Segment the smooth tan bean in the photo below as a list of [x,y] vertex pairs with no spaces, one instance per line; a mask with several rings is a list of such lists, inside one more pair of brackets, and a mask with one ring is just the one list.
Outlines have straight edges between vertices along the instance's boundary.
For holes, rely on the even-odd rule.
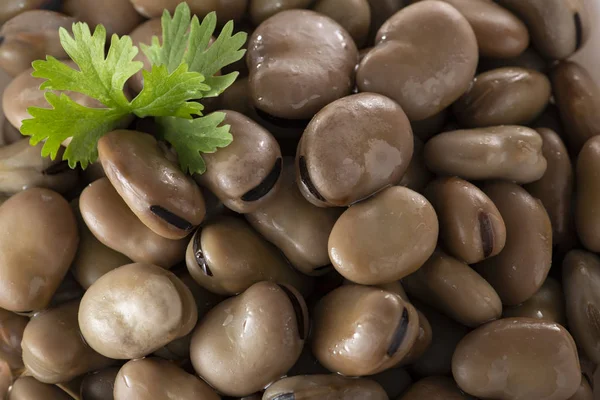
[[440,376],[431,376],[420,380],[411,386],[407,392],[397,400],[420,400],[424,399],[433,400],[465,400],[470,398],[459,390],[455,382],[451,378]]
[[395,366],[404,358],[416,341],[419,334],[419,319],[416,309],[410,304],[401,299],[399,295],[376,288],[356,285],[344,285],[332,291],[321,299],[315,312],[312,343],[313,353],[322,365],[332,371],[348,376],[359,376],[372,375]]
[[[411,121],[421,120],[437,114],[461,96],[468,88],[475,73],[478,55],[477,42],[473,29],[463,15],[451,5],[437,1],[423,1],[402,9],[384,23],[377,33],[376,45],[362,60],[357,71],[357,87],[362,92],[373,92],[383,94],[398,102]],[[427,26],[428,30],[423,30],[423,26]]]
[[189,333],[194,327],[197,321],[197,310],[191,291],[174,274],[160,267],[149,264],[134,263],[120,267],[102,276],[87,290],[81,301],[78,318],[82,334],[87,343],[100,354],[117,359],[126,359],[139,358],[149,354],[175,339]]
[[0,360],[0,395],[2,399],[6,398],[8,393],[9,389],[13,382],[13,377],[10,366],[4,360]]
[[478,274],[466,264],[452,257],[437,249],[425,264],[414,273],[404,278],[402,282],[409,295],[440,310],[463,325],[475,327],[500,317],[502,313],[502,303],[495,290]]
[[581,151],[577,160],[576,171],[577,182],[576,187],[576,196],[575,213],[577,232],[580,240],[587,249],[594,252],[600,252],[600,231],[598,227],[600,223],[600,180],[600,136],[596,136],[587,141]]
[[[6,361],[8,370],[15,370],[23,367],[21,343],[24,330],[30,319],[0,308],[0,360]],[[0,394],[2,394],[1,389]]]
[[409,351],[403,359],[398,365],[404,366],[405,365],[409,365],[413,363],[421,357],[428,349],[431,345],[433,333],[432,328],[424,314],[417,310],[417,312],[419,319],[419,333],[415,342]]
[[368,0],[319,0],[315,5],[313,9],[318,12],[330,17],[341,25],[352,37],[359,48],[366,42],[369,30],[371,19],[371,11]]
[[49,9],[53,10],[59,8],[60,4],[60,0],[5,0],[0,8],[0,25],[1,25],[12,18],[26,11],[38,9]]
[[[243,16],[249,0],[187,0],[186,2],[190,8],[192,14],[196,14],[202,17],[215,10],[219,18],[219,22],[224,23],[232,19],[238,20]],[[173,14],[176,8],[180,4],[180,0],[130,0],[137,12],[148,18],[155,18],[162,16],[164,9]]]
[[81,383],[81,388],[80,392],[81,396],[81,400],[114,400],[113,394],[114,390],[115,380],[120,368],[116,367],[112,367],[89,374],[84,377]]
[[47,306],[68,270],[76,251],[79,240],[75,218],[68,202],[57,193],[47,189],[32,188],[14,195],[0,207],[0,224],[3,228],[0,232],[0,276],[0,307],[13,311],[21,311],[40,310]]
[[518,185],[505,182],[495,182],[484,185],[483,190],[498,208],[505,223],[507,235],[506,245],[499,255],[485,260],[475,266],[476,270],[493,286],[505,305],[517,305],[527,300],[539,290],[546,278],[551,265],[552,247],[552,227],[547,213],[540,201],[534,198]]
[[367,379],[350,379],[335,375],[306,375],[284,378],[271,385],[265,392],[262,398],[264,400],[301,399],[325,399],[348,400],[356,399],[377,400],[388,400],[388,396],[382,387],[374,381]]
[[99,2],[92,0],[63,0],[63,9],[65,13],[74,17],[79,21],[85,22],[92,27],[101,24],[106,28],[108,38],[115,33],[119,35],[124,35],[128,33],[143,21],[143,17],[136,11],[130,1],[112,0],[106,0]]
[[460,178],[454,177],[450,178],[439,178],[428,185],[424,193],[433,206],[439,219],[440,229],[440,239],[448,253],[470,264],[475,263],[496,255],[504,248],[506,241],[506,228],[501,215],[496,206],[487,195],[474,185]]
[[583,378],[582,378],[580,386],[573,396],[568,399],[569,400],[594,400],[594,395],[589,383],[588,384],[587,379]]
[[116,251],[125,255],[133,261],[156,264],[165,268],[169,268],[181,261],[185,258],[185,249],[188,242],[186,238],[178,240],[171,240],[158,235],[141,222],[127,206],[107,178],[101,178],[85,188],[80,197],[80,210],[85,223],[96,238],[104,245]]
[[200,322],[193,334],[191,346],[191,358],[195,371],[213,387],[224,394],[232,396],[246,396],[263,389],[267,385],[285,374],[294,364],[300,355],[308,330],[308,313],[302,296],[290,287],[268,282],[259,282],[248,289],[241,295],[224,301],[211,310]]
[[516,317],[522,317],[535,318],[555,322],[560,324],[566,327],[565,304],[561,283],[550,277],[547,277],[542,287],[529,299],[520,305],[505,307],[503,313],[503,318]]
[[278,13],[286,10],[308,8],[311,4],[313,0],[250,0],[249,12],[252,21],[254,25],[258,26],[267,19]]
[[35,399],[54,400],[72,400],[71,396],[70,396],[55,385],[46,384],[38,381],[34,378],[29,376],[19,378],[15,381],[10,391],[7,400],[31,400]]
[[423,196],[409,189],[397,186],[386,189],[370,199],[353,206],[343,213],[334,226],[329,239],[329,254],[333,265],[342,276],[356,283],[372,285],[388,283],[398,280],[416,271],[434,251],[438,236],[438,219],[432,206]]
[[527,399],[563,400],[574,394],[580,385],[581,375],[576,346],[569,332],[559,324],[527,318],[510,318],[492,322],[483,326],[468,334],[458,345],[453,358],[453,376],[462,390],[477,397],[512,400]]
[[547,167],[547,163],[542,153],[543,142],[541,137],[535,130],[520,126],[499,126],[494,127],[449,131],[435,136],[426,143],[424,154],[427,167],[433,172],[439,175],[456,175],[469,180],[496,179],[503,179],[523,183],[534,182],[542,177]]

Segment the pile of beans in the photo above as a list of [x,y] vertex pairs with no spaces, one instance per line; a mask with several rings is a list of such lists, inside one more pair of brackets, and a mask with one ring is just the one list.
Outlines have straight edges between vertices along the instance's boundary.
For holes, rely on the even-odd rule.
[[[47,107],[38,79],[31,77],[31,62],[49,55],[65,60],[57,29],[79,21],[105,25],[109,33],[130,34],[136,45],[161,34],[160,16],[164,8],[173,11],[180,0],[3,0],[0,8],[0,78],[3,95],[0,136],[0,393],[9,400],[211,400],[223,398],[277,400],[441,400],[480,399],[511,400],[589,400],[600,397],[600,266],[600,89],[582,66],[567,60],[587,42],[592,22],[580,0],[187,0],[193,12],[201,16],[216,9],[220,23],[233,19],[237,29],[249,32],[247,58],[222,72],[240,70],[240,79],[220,97],[205,103],[207,111],[223,110],[234,138],[231,145],[205,157],[207,173],[190,177],[179,170],[176,152],[156,139],[153,120],[128,119],[98,142],[99,161],[83,171],[40,156],[40,145],[33,147],[17,131],[31,106]],[[132,97],[143,87],[141,74],[127,82]],[[81,105],[98,106],[83,95],[71,94]],[[151,65],[141,52],[136,59]]]

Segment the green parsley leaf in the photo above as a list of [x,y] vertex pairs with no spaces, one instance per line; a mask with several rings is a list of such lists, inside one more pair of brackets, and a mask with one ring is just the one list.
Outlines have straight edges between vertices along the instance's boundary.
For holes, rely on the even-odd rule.
[[191,120],[169,117],[158,118],[155,120],[159,123],[161,137],[172,145],[177,152],[181,168],[185,172],[203,174],[206,170],[206,164],[200,153],[214,153],[219,148],[227,147],[234,139],[229,131],[230,125],[219,126],[224,120],[226,115],[221,112],[215,112],[205,116]]

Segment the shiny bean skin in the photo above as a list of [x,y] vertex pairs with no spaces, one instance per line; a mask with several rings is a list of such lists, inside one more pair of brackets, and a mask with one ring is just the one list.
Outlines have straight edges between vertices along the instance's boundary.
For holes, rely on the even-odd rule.
[[426,143],[424,155],[427,167],[433,172],[439,175],[456,175],[468,180],[499,179],[514,181],[518,183],[528,183],[540,179],[546,171],[547,163],[542,153],[543,140],[537,132],[530,128],[519,126],[500,126],[496,127],[449,131],[435,136]]
[[375,400],[388,400],[388,396],[381,386],[374,381],[367,379],[350,379],[342,377],[338,375],[307,375],[284,378],[278,381],[269,387],[265,392],[262,398],[264,400],[279,400],[288,398],[293,399],[312,399],[319,400],[323,399],[350,400],[354,399]]
[[409,351],[403,359],[398,365],[403,366],[412,364],[422,356],[428,349],[431,346],[433,333],[432,328],[429,322],[423,313],[422,314],[418,309],[417,312],[419,319],[419,333],[415,342]]
[[480,73],[506,67],[515,67],[537,71],[541,73],[547,73],[550,67],[548,60],[544,59],[534,48],[530,47],[517,56],[509,58],[487,58],[483,57],[479,59],[478,69]]
[[38,381],[34,378],[30,376],[26,376],[20,378],[15,381],[8,395],[7,400],[31,400],[35,399],[54,400],[72,400],[72,397],[70,396],[55,385],[46,384]]
[[473,396],[503,400],[523,400],[528,399],[551,400],[567,399],[577,391],[581,381],[581,374],[575,342],[567,330],[563,327],[555,323],[526,318],[508,318],[489,323],[468,334],[458,345],[453,357],[453,375],[460,388]]
[[77,19],[78,21],[85,22],[92,27],[101,24],[107,29],[107,37],[111,37],[115,33],[120,36],[128,33],[143,21],[143,17],[136,11],[130,1],[112,0],[103,0],[101,3],[94,0],[63,0],[63,9],[65,13]]
[[424,143],[416,136],[413,137],[414,150],[409,164],[401,180],[396,184],[399,186],[404,186],[410,189],[418,192],[422,192],[429,182],[433,180],[434,176],[427,168],[424,158]]
[[360,47],[366,42],[369,30],[371,17],[371,11],[368,0],[319,0],[315,5],[313,9],[318,12],[330,17],[344,27],[354,40],[357,46]]
[[120,369],[117,367],[111,367],[86,375],[81,382],[80,395],[81,393],[81,400],[114,400],[113,396],[115,380]]
[[44,9],[55,10],[59,8],[61,0],[5,0],[0,8],[0,26],[17,15],[27,11],[38,9]]
[[424,399],[433,400],[465,400],[470,399],[470,397],[461,392],[454,381],[450,378],[441,376],[431,376],[418,381],[412,385],[406,393],[397,400],[420,400]]
[[[239,20],[242,16],[248,4],[248,0],[187,0],[186,2],[190,8],[192,14],[196,14],[201,18],[210,12],[215,11],[219,17],[219,22],[224,23],[232,19]],[[130,0],[137,12],[143,16],[149,18],[153,18],[160,17],[165,9],[173,14],[176,8],[180,4],[180,0]]]
[[6,362],[9,369],[15,370],[23,367],[21,343],[24,330],[29,321],[28,318],[24,317],[3,309],[0,309],[0,359]]
[[585,247],[589,250],[595,252],[600,252],[600,231],[598,228],[600,221],[600,136],[595,136],[586,142],[579,155],[576,167],[576,178],[577,176],[576,188],[575,220],[579,238]]
[[249,13],[252,21],[255,26],[259,26],[264,21],[278,13],[287,10],[308,8],[313,1],[311,0],[250,0]]
[[504,318],[515,317],[522,317],[535,318],[555,322],[560,324],[566,327],[565,301],[561,284],[551,277],[547,277],[541,288],[529,299],[520,305],[505,307],[502,314]]

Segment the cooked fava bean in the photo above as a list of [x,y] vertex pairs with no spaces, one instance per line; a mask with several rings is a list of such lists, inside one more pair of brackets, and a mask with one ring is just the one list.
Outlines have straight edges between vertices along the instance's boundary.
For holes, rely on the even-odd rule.
[[416,271],[429,257],[434,251],[438,236],[438,219],[432,206],[423,196],[409,189],[397,186],[386,189],[370,199],[353,206],[343,213],[334,226],[329,239],[329,254],[333,265],[342,276],[356,283],[370,285],[389,283],[400,279]]
[[108,368],[86,375],[81,383],[81,400],[114,400],[113,395],[116,377],[120,369],[117,367],[111,367],[113,368]]
[[409,295],[440,310],[465,326],[475,327],[500,317],[502,313],[502,303],[495,290],[478,274],[466,264],[452,257],[437,249],[425,264],[414,273],[404,278],[402,282]]
[[241,293],[255,283],[266,280],[288,284],[295,287],[306,296],[310,292],[311,284],[311,279],[294,270],[277,248],[264,239],[243,220],[232,217],[224,217],[209,222],[196,232],[189,243],[186,254],[186,262],[188,270],[197,283],[216,294],[231,295]]
[[565,127],[565,140],[573,153],[577,154],[587,140],[600,132],[600,116],[597,111],[600,107],[600,88],[587,71],[577,63],[571,62],[560,62],[553,70],[551,74],[555,100]]
[[294,266],[303,273],[311,275],[322,275],[330,263],[328,252],[328,241],[329,235],[336,221],[344,209],[317,207],[306,200],[302,195],[297,185],[294,158],[286,157],[283,161],[280,187],[271,200],[255,211],[245,215],[248,222],[261,234],[280,249]]
[[314,10],[331,18],[340,24],[352,37],[358,47],[361,47],[367,40],[371,18],[371,12],[368,0],[318,0],[314,7]]
[[[22,368],[23,366],[21,343],[24,330],[29,321],[26,317],[22,316],[0,308],[0,359],[6,362],[9,370],[16,370]],[[0,389],[0,395],[3,394]]]
[[575,212],[577,232],[580,240],[587,249],[594,252],[600,252],[600,230],[598,229],[600,221],[600,136],[595,136],[586,142],[581,151],[578,158],[576,168],[577,184]]
[[527,24],[532,41],[537,50],[546,57],[552,59],[565,59],[581,47],[587,39],[589,27],[586,18],[583,1],[579,0],[498,0],[499,4],[513,11]]
[[160,236],[173,240],[185,238],[203,220],[205,213],[205,203],[200,189],[191,177],[186,176],[177,165],[169,160],[153,136],[136,131],[116,130],[103,136],[98,143],[99,159],[109,180],[128,206],[145,225]]
[[557,323],[526,318],[508,318],[489,323],[468,334],[458,345],[453,357],[452,368],[454,377],[461,389],[473,396],[506,400],[531,399],[557,400],[567,399],[577,391],[581,381],[581,373],[575,343],[566,329]]
[[529,47],[523,52],[517,56],[509,58],[487,58],[483,57],[479,59],[478,69],[480,72],[484,72],[496,69],[510,67],[515,67],[538,71],[541,73],[547,73],[550,66],[549,62],[540,56],[538,52],[533,47]]
[[542,178],[525,186],[526,190],[534,197],[541,201],[549,215],[553,230],[553,244],[560,244],[570,241],[573,234],[572,198],[573,192],[573,168],[566,148],[559,135],[550,129],[538,128],[537,131],[543,139],[542,153],[547,162],[547,168]]
[[104,0],[100,2],[93,0],[63,0],[63,9],[65,13],[75,18],[79,21],[85,22],[91,26],[102,24],[106,29],[108,38],[115,33],[119,35],[124,35],[128,33],[143,21],[143,17],[135,10],[130,1],[114,0]]
[[54,308],[60,305],[77,299],[78,300],[82,297],[85,291],[77,282],[69,270],[61,282],[59,286],[55,292],[47,308]]
[[282,158],[280,148],[274,137],[265,129],[245,116],[235,111],[225,110],[226,117],[223,123],[230,125],[230,131],[233,137],[233,143],[213,154],[202,154],[208,168],[204,174],[196,176],[197,182],[206,187],[218,197],[228,208],[240,213],[252,212],[270,199],[279,188],[279,184],[282,167]]
[[0,7],[0,25],[1,25],[12,18],[26,11],[38,9],[45,9],[54,10],[60,7],[61,0],[5,0]]
[[323,107],[335,100],[350,94],[353,86],[354,69],[358,60],[358,51],[351,36],[338,23],[327,17],[309,10],[287,10],[279,13],[261,24],[254,32],[249,40],[247,60],[249,71],[249,81],[252,98],[255,106],[266,113],[276,117],[288,119],[303,119],[310,118]]
[[565,302],[562,289],[560,283],[551,277],[547,277],[542,287],[529,299],[520,305],[505,307],[503,313],[503,318],[516,317],[521,317],[536,318],[553,322],[566,326],[565,306]]
[[10,366],[5,361],[0,359],[0,395],[4,400],[7,396],[9,389],[13,382],[13,375]]
[[517,305],[529,299],[540,289],[547,276],[551,265],[552,247],[552,229],[549,217],[541,202],[530,195],[522,188],[516,184],[504,182],[495,182],[484,185],[483,191],[493,202],[497,207],[506,225],[507,238],[505,248],[496,256],[485,260],[475,266],[476,270],[493,286],[505,305]]
[[497,179],[503,179],[523,183],[534,182],[542,177],[547,167],[547,163],[542,153],[543,140],[535,130],[520,126],[498,126],[494,127],[449,131],[435,136],[426,143],[424,154],[427,167],[437,175],[456,175],[468,180]]
[[8,395],[8,400],[31,400],[35,399],[54,400],[72,400],[72,397],[70,396],[55,385],[46,384],[38,381],[34,378],[30,376],[26,376],[18,379],[13,383]]
[[411,386],[407,392],[400,398],[397,400],[420,400],[424,399],[433,400],[465,400],[470,399],[470,397],[461,392],[454,381],[448,377],[440,376],[431,376],[420,380]]
[[593,362],[600,363],[600,258],[595,254],[580,250],[573,250],[567,254],[563,262],[563,282],[565,295],[567,316],[570,330],[578,345]]
[[416,309],[410,304],[401,299],[399,295],[373,287],[354,285],[344,285],[332,291],[319,301],[313,323],[312,351],[321,364],[333,372],[348,376],[357,376],[372,375],[390,368],[401,362],[416,341],[419,334],[419,319]]
[[16,76],[30,68],[33,61],[40,59],[44,59],[49,55],[59,59],[68,57],[60,43],[58,31],[61,27],[70,30],[72,25],[76,20],[58,12],[43,10],[33,10],[20,13],[0,27],[0,67],[11,75]]
[[475,73],[478,56],[477,41],[472,28],[460,12],[450,5],[442,2],[429,0],[420,2],[406,7],[387,20],[378,32],[375,46],[360,63],[357,72],[357,84],[360,92],[373,92],[383,94],[398,102],[411,121],[421,120],[437,114],[461,96],[468,88]]
[[114,361],[97,353],[87,345],[81,334],[78,323],[79,299],[36,314],[31,319],[24,331],[22,343],[23,355],[23,361],[28,371],[38,380],[45,383],[57,383],[66,382],[82,374],[109,366]]
[[[441,0],[453,6],[463,14],[470,24],[474,31],[477,40],[480,56],[484,57],[505,58],[515,57],[519,55],[526,49],[529,44],[529,33],[525,24],[509,11],[489,0]],[[414,3],[416,0],[410,0]]]
[[417,310],[417,312],[419,319],[419,333],[415,342],[409,351],[400,363],[399,365],[410,365],[421,357],[427,350],[430,346],[432,341],[432,328],[424,314]]
[[302,296],[291,287],[270,282],[259,282],[249,288],[239,296],[225,300],[210,311],[200,322],[193,334],[191,346],[191,358],[195,371],[214,388],[228,396],[246,396],[262,389],[270,383],[282,376],[292,367],[300,355],[308,330],[308,312]]
[[371,19],[369,37],[368,43],[372,44],[378,31],[384,23],[398,11],[405,6],[405,0],[368,0],[371,12]]
[[368,197],[385,187],[398,182],[406,171],[413,153],[413,137],[409,122],[401,107],[387,97],[371,93],[362,93],[343,98],[333,102],[317,113],[306,129],[299,143],[296,157],[297,179],[301,192],[309,201],[318,206],[346,206]]
[[411,127],[413,131],[414,136],[425,142],[435,135],[443,132],[444,128],[448,121],[449,114],[449,110],[446,108],[438,113],[428,118],[422,120],[416,121],[411,121]]
[[462,126],[471,128],[504,125],[522,125],[533,121],[545,108],[549,101],[551,93],[551,87],[549,79],[543,74],[536,71],[513,67],[507,67],[489,71],[476,76],[469,90],[459,99],[453,105],[454,114]]
[[404,175],[397,185],[406,187],[417,192],[421,192],[434,177],[432,173],[427,168],[424,158],[424,143],[415,135],[413,139],[414,148],[412,157]]
[[475,263],[496,255],[504,248],[506,240],[506,229],[503,219],[495,204],[476,186],[460,178],[453,177],[451,178],[439,178],[428,185],[424,193],[433,206],[439,219],[440,229],[440,239],[448,253],[470,264]]
[[142,400],[153,400],[159,398],[167,398],[172,397],[183,400],[217,400],[221,398],[205,382],[167,361],[158,359],[148,358],[128,361],[119,371],[114,384],[114,400],[127,400],[131,399]]
[[388,400],[388,396],[382,387],[374,381],[369,379],[351,379],[336,375],[304,375],[284,378],[271,385],[265,392],[262,398],[264,400],[306,399],[323,400],[327,399],[346,400],[358,399],[379,400]]
[[126,359],[139,358],[147,355],[173,340],[189,333],[197,323],[197,309],[191,292],[174,274],[160,267],[149,264],[136,263],[123,266],[109,272],[98,279],[86,292],[81,301],[79,312],[79,323],[82,334],[87,343],[100,354],[117,359]]
[[65,193],[74,188],[78,182],[78,172],[69,168],[66,161],[61,161],[64,152],[60,149],[55,160],[40,155],[43,143],[33,146],[29,144],[29,139],[22,138],[17,142],[0,147],[0,192],[10,194],[19,192],[34,187],[47,188],[61,193]]
[[162,237],[151,230],[139,220],[119,195],[107,178],[100,178],[85,188],[80,197],[80,211],[85,222],[92,234],[104,245],[126,256],[135,262],[152,263],[166,268],[170,268],[185,258],[185,249],[189,239],[172,240]]
[[[195,14],[200,16],[204,16],[213,11],[217,14],[221,23],[224,23],[232,19],[237,20],[241,19],[247,7],[248,0],[185,0],[190,8],[191,14]],[[180,0],[130,0],[137,12],[148,18],[155,18],[162,16],[164,9],[173,14],[176,8],[181,2]]]
[[1,261],[0,266],[0,307],[12,311],[21,311],[40,310],[47,306],[66,273],[75,255],[79,240],[75,218],[68,202],[57,193],[47,189],[32,188],[19,193],[8,199],[0,208],[0,257]]
[[314,0],[250,0],[249,13],[252,21],[256,27],[269,18],[280,12],[287,10],[308,8]]
[[569,400],[594,400],[594,397],[593,392],[590,386],[590,385],[584,377],[582,377],[581,383],[578,389],[573,396],[568,399]]

